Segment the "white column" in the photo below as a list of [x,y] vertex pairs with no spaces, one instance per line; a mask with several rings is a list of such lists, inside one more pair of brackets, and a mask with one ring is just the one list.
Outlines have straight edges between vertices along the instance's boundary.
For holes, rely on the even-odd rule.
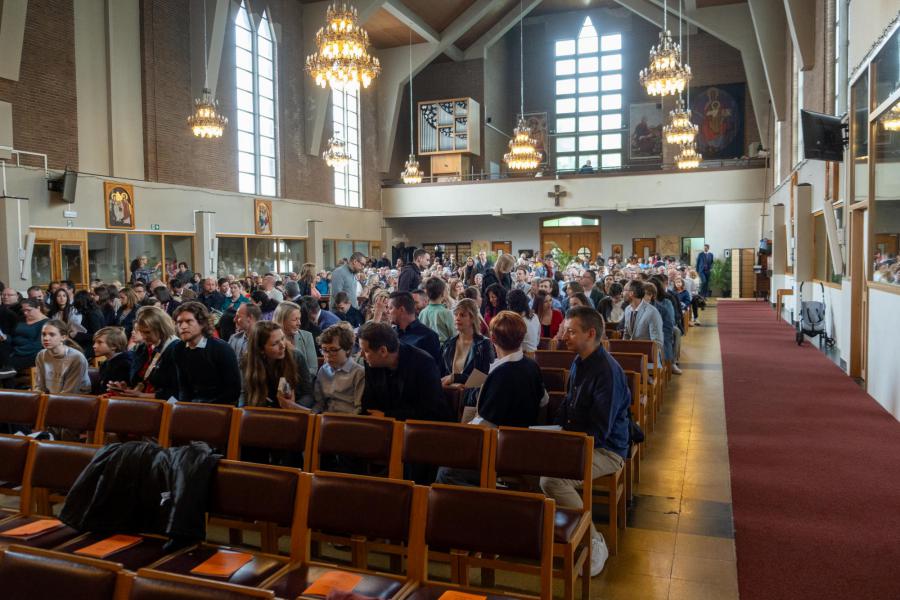
[[23,270],[20,256],[24,255],[25,239],[30,227],[29,208],[29,199],[0,196],[0,231],[3,235],[0,239],[0,247],[2,251],[0,255],[0,278],[6,285],[24,293],[27,288],[31,286],[30,264],[26,264]]
[[108,73],[106,23],[106,0],[80,0],[74,4],[75,60],[76,80],[78,148],[78,164],[81,171],[105,175],[112,174],[110,146],[109,81]]
[[215,219],[215,212],[203,211],[195,211],[194,216],[195,223],[194,252],[192,270],[205,276],[216,276],[217,268],[217,258],[218,242],[216,238]]
[[111,152],[113,176],[137,179],[144,179],[143,126],[140,38],[140,0],[116,0],[108,3],[107,35],[108,45]]
[[324,255],[320,229],[319,225],[322,221],[310,219],[307,222],[306,258],[308,262],[315,263],[317,271],[323,269],[324,261]]

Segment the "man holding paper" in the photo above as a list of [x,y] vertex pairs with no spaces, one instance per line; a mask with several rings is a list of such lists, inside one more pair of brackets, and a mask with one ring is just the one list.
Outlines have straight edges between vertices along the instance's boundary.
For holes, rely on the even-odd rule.
[[[588,307],[578,307],[568,310],[563,326],[566,346],[577,354],[570,371],[566,397],[557,414],[556,422],[563,430],[583,432],[594,437],[592,478],[598,478],[615,472],[623,467],[629,444],[629,410],[631,397],[624,371],[601,345],[604,326],[602,318],[597,311]],[[556,500],[557,507],[581,510],[583,508],[581,495],[577,488],[590,483],[573,480],[542,477],[539,484],[546,495]],[[592,525],[591,577],[598,575],[602,570],[609,553],[603,538]]]

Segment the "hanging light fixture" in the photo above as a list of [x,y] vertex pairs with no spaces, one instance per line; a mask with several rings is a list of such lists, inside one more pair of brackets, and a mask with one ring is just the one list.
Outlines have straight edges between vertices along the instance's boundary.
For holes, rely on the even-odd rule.
[[409,54],[409,88],[410,110],[410,154],[408,159],[405,163],[401,178],[404,183],[412,185],[421,183],[422,179],[422,175],[414,150],[414,117],[413,88],[412,51],[412,38],[410,29]]
[[536,148],[537,144],[524,118],[524,83],[523,14],[522,0],[520,0],[520,116],[512,138],[509,143],[509,151],[502,157],[508,169],[515,171],[526,171],[536,169],[542,160],[542,154]]
[[702,155],[696,151],[696,145],[693,141],[682,146],[681,152],[675,157],[675,163],[678,169],[684,170],[697,168],[702,160]]
[[641,71],[639,75],[640,82],[650,96],[667,96],[682,92],[689,83],[692,75],[689,66],[681,64],[681,46],[673,41],[667,27],[667,6],[664,0],[664,19],[663,28],[659,35],[659,43],[650,49],[649,60],[649,66]]
[[348,163],[350,158],[345,146],[344,142],[334,135],[328,140],[327,147],[322,156],[328,166],[337,169],[343,168]]
[[379,60],[368,53],[369,38],[367,33],[358,23],[358,14],[356,8],[349,4],[335,2],[326,9],[326,25],[318,30],[316,37],[317,51],[306,58],[306,70],[321,87],[342,88],[347,85],[358,87],[361,83],[366,89],[380,72],[381,68]]
[[[676,106],[669,114],[669,121],[663,128],[665,139],[667,143],[672,144],[683,145],[694,141],[698,131],[698,126],[692,123],[692,119],[691,110],[685,106],[682,96],[680,94],[676,101]],[[679,3],[679,46],[681,45],[682,35],[681,0]],[[688,40],[688,61],[689,59],[689,38]],[[685,67],[689,70],[686,62]]]
[[200,97],[194,100],[194,112],[187,120],[195,137],[204,138],[220,138],[229,119],[217,112],[218,105],[208,85],[207,29],[206,24],[206,4],[204,0],[203,9],[204,38],[203,40],[205,78],[204,87]]
[[886,131],[891,131],[893,132],[900,131],[900,100],[881,116],[880,120],[882,125]]

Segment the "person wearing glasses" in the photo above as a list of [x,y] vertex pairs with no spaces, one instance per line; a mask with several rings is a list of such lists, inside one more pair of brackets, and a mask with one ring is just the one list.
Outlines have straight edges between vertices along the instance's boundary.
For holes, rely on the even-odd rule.
[[336,310],[336,297],[339,292],[343,291],[347,293],[352,307],[358,308],[358,300],[356,274],[364,269],[366,259],[363,253],[359,252],[354,252],[349,258],[346,264],[339,267],[333,271],[331,276],[330,307],[332,310]]
[[365,368],[350,357],[355,339],[354,331],[349,323],[342,322],[326,329],[321,335],[319,340],[325,363],[319,368],[315,382],[313,411],[317,413],[322,412],[333,412],[357,414],[361,411],[363,394],[365,387]]

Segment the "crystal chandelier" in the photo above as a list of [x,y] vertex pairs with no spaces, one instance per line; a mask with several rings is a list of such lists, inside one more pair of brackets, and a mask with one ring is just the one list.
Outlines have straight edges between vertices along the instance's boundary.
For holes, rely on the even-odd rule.
[[691,110],[686,108],[682,99],[678,98],[676,102],[676,106],[674,110],[670,111],[669,123],[663,127],[666,142],[675,145],[683,145],[692,142],[697,134],[699,127],[691,122]]
[[335,2],[326,9],[326,25],[318,30],[316,37],[317,52],[306,58],[306,70],[315,80],[317,85],[323,87],[342,88],[347,85],[357,87],[361,83],[366,89],[380,72],[381,68],[379,60],[367,52],[369,41],[368,33],[360,27],[356,8],[350,5]]
[[194,100],[194,113],[188,117],[187,121],[195,137],[208,139],[222,137],[228,119],[217,111],[218,105],[208,85],[208,67],[207,44],[206,15],[205,1],[203,7],[204,39],[203,45],[204,55],[205,80],[203,89],[200,97]]
[[333,137],[328,140],[327,147],[322,156],[328,166],[339,169],[345,166],[349,161],[350,157],[346,151],[344,142],[337,137]]
[[667,6],[664,1],[664,20],[663,29],[659,35],[659,43],[650,49],[649,58],[649,66],[641,71],[639,75],[640,82],[650,96],[663,96],[681,93],[687,86],[692,76],[690,67],[681,63],[681,50],[680,45],[673,41],[666,25]]
[[405,163],[401,178],[405,184],[419,184],[422,180],[422,175],[414,151],[414,120],[413,116],[414,112],[413,93],[412,46],[411,29],[410,31],[409,54],[409,88],[410,110],[410,154],[408,159]]
[[886,131],[900,131],[900,102],[897,102],[880,118],[882,125]]
[[194,111],[192,115],[188,117],[187,121],[192,130],[194,136],[201,138],[219,138],[223,135],[224,129],[227,124],[228,120],[225,116],[218,113],[217,108],[218,103],[212,96],[211,92],[208,88],[204,88],[201,97],[194,100]]
[[690,142],[690,143],[683,145],[680,153],[674,159],[678,169],[684,170],[697,168],[702,160],[702,155],[697,152],[695,142]]
[[520,116],[512,137],[509,143],[509,151],[502,157],[508,169],[514,171],[526,171],[536,169],[542,160],[542,154],[536,148],[537,144],[524,118],[524,64],[523,13],[522,0],[520,1]]

